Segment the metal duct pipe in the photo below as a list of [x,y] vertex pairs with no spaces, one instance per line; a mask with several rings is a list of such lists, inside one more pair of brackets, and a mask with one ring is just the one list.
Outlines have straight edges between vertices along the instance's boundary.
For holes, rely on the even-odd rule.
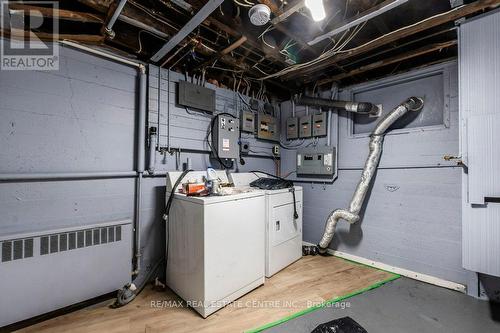
[[311,106],[326,109],[330,109],[335,108],[345,110],[351,112],[366,114],[372,114],[376,115],[378,112],[378,107],[372,103],[362,102],[358,102],[338,101],[327,99],[306,96],[302,96],[296,99],[296,104],[301,105]]
[[379,162],[382,151],[384,137],[387,130],[394,122],[403,116],[409,111],[420,111],[424,104],[423,99],[416,97],[410,97],[408,100],[401,104],[385,116],[377,125],[371,135],[369,146],[369,154],[367,159],[359,182],[351,200],[350,205],[348,209],[338,209],[330,213],[325,226],[325,230],[322,238],[317,246],[320,253],[325,253],[330,243],[333,238],[336,226],[339,220],[343,219],[352,224],[357,222],[360,218],[359,213],[361,209]]
[[113,38],[115,34],[113,30],[112,29],[114,25],[121,13],[124,7],[127,2],[127,0],[120,0],[117,6],[107,24],[104,28],[105,33],[112,38]]

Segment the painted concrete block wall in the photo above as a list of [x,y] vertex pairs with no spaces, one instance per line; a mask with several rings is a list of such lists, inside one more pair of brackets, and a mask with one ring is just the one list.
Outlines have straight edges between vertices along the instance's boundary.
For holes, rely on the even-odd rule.
[[[135,171],[135,165],[138,99],[138,74],[136,69],[66,47],[60,47],[60,71],[48,72],[28,71],[0,72],[0,174],[22,173],[83,172],[110,172]],[[79,180],[0,182],[0,235],[88,225],[110,220],[134,219],[135,178],[129,177]],[[142,271],[137,280],[138,284],[155,269],[162,275],[161,266],[165,251],[164,224],[162,218],[165,202],[165,181],[163,172],[177,168],[175,155],[157,153],[157,176],[146,175],[142,185],[141,235]],[[237,167],[243,170],[257,169],[274,172],[274,163],[271,158],[246,158],[246,165]],[[180,160],[184,163],[189,156],[195,169],[205,169],[211,162],[206,153],[181,152]],[[186,136],[193,136],[193,129],[188,127],[181,129]],[[180,141],[175,147],[185,149],[184,142]],[[201,127],[207,124],[199,122],[193,125]],[[122,253],[126,256],[132,258],[132,253]],[[231,94],[228,90],[217,94]],[[182,127],[183,120],[175,126]]]
[[[373,82],[342,89],[338,99],[348,100],[361,92],[370,91],[374,99],[367,102],[382,103],[387,112],[406,98],[419,93],[418,86],[411,84],[415,80],[439,74],[444,79],[431,82],[442,82],[443,86],[434,88],[443,93],[438,104],[428,95],[427,105],[432,113],[443,113],[447,119],[445,125],[396,130],[386,136],[384,150],[374,184],[362,212],[362,222],[351,227],[343,221],[339,223],[335,237],[330,247],[337,250],[402,268],[465,284],[475,283],[475,274],[463,269],[461,263],[461,168],[442,159],[445,154],[458,154],[458,86],[457,63],[451,62]],[[339,162],[338,178],[333,184],[303,183],[304,189],[304,240],[316,244],[322,235],[325,222],[330,210],[347,207],[359,179],[368,151],[369,135],[353,135],[352,116],[341,112],[339,116],[338,127],[332,129],[333,136],[339,135]]]

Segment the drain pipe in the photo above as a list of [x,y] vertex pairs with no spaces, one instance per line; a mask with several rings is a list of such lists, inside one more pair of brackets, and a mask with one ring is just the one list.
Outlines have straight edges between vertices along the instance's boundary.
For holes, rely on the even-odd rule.
[[338,101],[327,99],[312,97],[304,96],[296,97],[296,105],[303,105],[326,109],[335,109],[333,108],[342,109],[351,112],[363,114],[371,114],[375,115],[378,114],[378,107],[372,103],[362,102],[356,102]]
[[135,217],[135,261],[135,268],[133,272],[133,276],[137,276],[141,268],[141,221],[142,185],[143,174],[145,169],[145,153],[146,131],[146,93],[147,83],[145,66],[140,68],[139,95],[138,125],[137,148],[137,164],[136,166],[138,175],[136,179],[136,194]]
[[318,252],[322,254],[326,253],[328,247],[334,235],[336,226],[339,220],[343,219],[352,224],[356,223],[360,218],[359,214],[378,165],[382,151],[384,137],[388,128],[396,121],[410,111],[419,112],[422,108],[424,103],[423,99],[416,97],[410,97],[408,100],[401,104],[384,117],[377,125],[371,135],[369,146],[369,154],[367,159],[359,182],[351,200],[350,205],[348,209],[338,209],[330,213],[326,223],[324,233],[318,245],[309,247],[304,247],[303,253],[314,254]]
[[124,7],[127,2],[127,0],[120,0],[118,4],[110,18],[103,30],[110,38],[114,38],[115,36],[115,32],[113,31],[113,27],[121,13]]

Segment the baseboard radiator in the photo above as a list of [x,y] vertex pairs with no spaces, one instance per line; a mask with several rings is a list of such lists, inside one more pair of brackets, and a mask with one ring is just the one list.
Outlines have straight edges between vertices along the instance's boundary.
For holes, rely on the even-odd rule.
[[131,276],[132,228],[130,219],[71,228],[48,230],[36,233],[0,236],[0,280],[1,286],[0,303],[0,327],[24,320],[99,296],[117,290],[130,281]]

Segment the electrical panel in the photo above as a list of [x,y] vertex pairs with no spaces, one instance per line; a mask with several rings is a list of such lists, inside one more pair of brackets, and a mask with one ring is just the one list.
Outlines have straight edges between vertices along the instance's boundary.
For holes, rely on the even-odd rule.
[[241,126],[241,131],[244,132],[254,133],[255,127],[255,120],[254,113],[250,111],[242,111]]
[[280,138],[279,125],[277,118],[273,117],[273,116],[261,113],[258,113],[257,118],[257,138],[266,140],[275,141],[279,142]]
[[312,117],[312,136],[315,137],[326,136],[327,134],[327,114],[326,112],[322,112],[318,114],[314,114]]
[[310,115],[306,115],[299,118],[299,137],[302,138],[308,138],[312,136],[311,120],[311,116]]
[[286,135],[286,139],[289,140],[297,139],[298,137],[298,118],[296,117],[290,117],[292,118],[288,118],[286,122],[286,131],[287,129]]
[[212,132],[212,140],[214,148],[221,159],[235,159],[239,158],[239,147],[238,143],[239,139],[239,119],[226,115],[217,115],[213,125]]
[[216,95],[215,90],[211,89],[195,84],[185,81],[178,81],[177,102],[179,105],[200,110],[206,111],[211,113],[215,112],[216,106]]
[[326,176],[332,176],[335,172],[335,147],[325,146],[320,146],[318,147],[301,149],[297,150],[296,171],[297,175]]

